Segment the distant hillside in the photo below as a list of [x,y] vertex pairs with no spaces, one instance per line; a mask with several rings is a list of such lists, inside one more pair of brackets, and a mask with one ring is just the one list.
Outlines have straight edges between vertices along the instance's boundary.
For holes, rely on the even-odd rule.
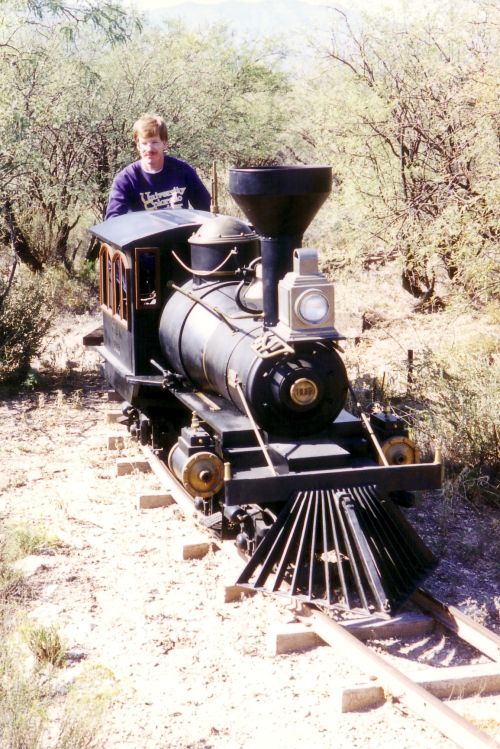
[[306,40],[308,35],[325,33],[331,24],[334,11],[326,5],[313,5],[297,0],[269,0],[264,3],[243,3],[221,2],[209,5],[192,2],[168,8],[153,9],[148,15],[154,19],[181,19],[187,27],[197,30],[202,30],[210,24],[225,23],[233,29],[238,36],[269,36],[284,35],[292,41]]

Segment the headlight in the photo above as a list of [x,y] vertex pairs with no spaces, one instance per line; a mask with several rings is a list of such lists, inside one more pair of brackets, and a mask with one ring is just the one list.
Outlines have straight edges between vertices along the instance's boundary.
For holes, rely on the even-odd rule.
[[295,312],[304,322],[310,325],[317,325],[324,321],[328,316],[330,307],[329,302],[326,296],[317,290],[309,290],[300,295],[295,302]]

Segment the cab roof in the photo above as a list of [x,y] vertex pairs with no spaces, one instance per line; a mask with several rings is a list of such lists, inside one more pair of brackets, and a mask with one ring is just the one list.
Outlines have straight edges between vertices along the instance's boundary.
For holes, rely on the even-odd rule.
[[201,224],[215,217],[210,212],[192,209],[161,209],[154,211],[138,211],[111,218],[90,228],[90,233],[102,241],[122,249],[130,245],[147,239],[154,236],[156,241],[161,240],[161,236],[173,232],[184,229],[191,229],[195,231]]

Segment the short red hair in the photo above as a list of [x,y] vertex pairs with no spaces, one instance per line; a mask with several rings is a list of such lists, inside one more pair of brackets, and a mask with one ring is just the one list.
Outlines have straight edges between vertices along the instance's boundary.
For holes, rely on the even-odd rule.
[[159,115],[144,114],[134,123],[133,132],[134,142],[137,144],[139,138],[146,138],[159,136],[162,141],[168,142],[168,133],[165,121]]

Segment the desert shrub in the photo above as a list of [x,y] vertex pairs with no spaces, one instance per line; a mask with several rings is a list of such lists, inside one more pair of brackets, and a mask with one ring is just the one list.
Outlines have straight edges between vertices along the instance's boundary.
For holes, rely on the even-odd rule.
[[55,549],[60,549],[64,547],[64,543],[58,538],[50,534],[46,528],[40,524],[34,525],[23,523],[12,525],[5,525],[0,535],[0,561],[7,563],[11,563],[28,555],[35,554],[51,553]]
[[[440,328],[435,324],[414,338],[415,344],[421,336],[429,340],[428,346],[413,350],[413,364],[410,372],[405,346],[399,346],[384,357],[384,370],[377,369],[378,354],[370,367],[372,353],[387,336],[393,337],[389,328],[370,331],[370,335],[357,346],[347,347],[346,362],[357,400],[365,411],[387,405],[407,422],[412,437],[421,449],[423,461],[432,461],[436,446],[441,448],[445,465],[446,489],[450,496],[478,503],[485,502],[500,507],[500,392],[498,386],[500,379],[500,342],[498,338],[497,310],[492,308],[492,314],[475,319],[474,325],[465,323],[461,329],[454,329],[451,315],[438,317]],[[356,402],[349,406],[356,412]]]
[[59,539],[51,535],[43,526],[39,525],[33,527],[24,525],[18,525],[9,530],[12,547],[12,555],[16,558],[20,558],[26,555],[49,553],[55,549],[61,549],[65,544]]
[[9,531],[3,527],[0,532],[0,712],[0,746],[12,749],[37,749],[40,745],[43,729],[45,707],[40,684],[23,671],[23,653],[16,630],[19,620],[18,597],[23,584],[23,575],[12,567],[12,561],[15,557],[15,544]]
[[10,749],[37,749],[41,744],[46,716],[46,701],[43,691],[42,684],[23,668],[22,654],[19,649],[13,632],[8,632],[3,640],[0,656],[0,727],[1,745]]
[[84,261],[75,267],[70,275],[63,266],[54,266],[48,269],[45,274],[51,285],[55,289],[54,300],[54,308],[59,313],[83,314],[94,311],[98,305],[98,271],[95,262]]
[[116,680],[112,672],[108,669],[98,664],[84,669],[72,686],[66,698],[64,714],[61,721],[59,734],[55,749],[81,749],[97,746],[96,741],[105,713],[117,691]]
[[4,616],[9,611],[8,607],[9,601],[17,595],[22,587],[22,575],[11,566],[11,546],[10,541],[3,533],[0,537],[0,622],[3,622]]
[[[20,606],[19,587],[23,585],[23,575],[12,567],[12,562],[27,553],[52,547],[52,540],[41,530],[31,531],[20,526],[2,526],[0,531],[0,746],[4,749],[38,749],[43,746],[47,749],[87,749],[98,746],[97,737],[106,711],[117,690],[115,677],[109,670],[97,664],[90,665],[80,673],[69,688],[61,706],[61,686],[58,682],[58,668],[65,665],[66,650],[56,626],[46,626],[29,622],[25,612]],[[35,658],[34,668],[28,657],[30,651]],[[52,721],[58,721],[54,731],[50,725]],[[49,726],[52,738],[47,742]],[[62,715],[58,709],[54,711],[54,707],[62,707]]]
[[328,209],[330,223],[336,232],[324,258],[333,269],[349,261],[371,265],[399,256],[403,261],[402,286],[420,301],[423,310],[447,303],[449,294],[463,296],[478,309],[498,296],[500,285],[498,269],[498,123],[495,88],[498,53],[498,5],[488,2],[455,2],[409,6],[406,13],[381,14],[378,9],[354,22],[348,11],[333,8],[329,42],[309,75],[297,76],[286,142],[305,163],[326,163],[334,166],[335,188]]
[[0,623],[2,620],[3,614],[10,611],[10,605],[14,602],[19,602],[25,597],[29,589],[21,572],[13,566],[14,562],[29,554],[44,553],[49,553],[53,550],[64,546],[63,542],[50,534],[41,526],[34,528],[24,525],[13,526],[7,525],[0,531]]
[[421,354],[416,373],[413,393],[425,407],[413,409],[412,415],[415,430],[421,441],[435,440],[437,435],[441,440],[448,473],[457,491],[470,500],[486,499],[500,506],[500,431],[498,420],[500,409],[498,383],[500,379],[500,361],[497,343],[490,340],[484,340],[472,348],[455,348],[437,353],[427,350]]
[[40,353],[45,335],[49,329],[53,318],[53,289],[49,281],[40,274],[34,275],[25,270],[16,277],[13,285],[0,306],[0,382],[18,380],[22,379],[28,371],[32,359]]

